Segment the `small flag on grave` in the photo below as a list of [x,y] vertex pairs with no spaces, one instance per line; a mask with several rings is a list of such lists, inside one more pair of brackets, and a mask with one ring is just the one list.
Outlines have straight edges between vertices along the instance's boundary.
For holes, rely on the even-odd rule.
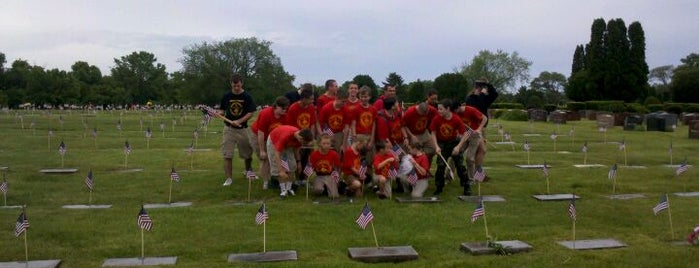
[[267,211],[264,202],[258,210],[255,217],[255,222],[259,225],[264,223],[268,220],[269,216],[268,212]]
[[142,206],[137,218],[137,223],[139,227],[143,230],[149,231],[151,230],[153,225],[152,220],[146,211]]
[[314,170],[310,163],[310,161],[304,168],[303,173],[307,176],[305,177],[309,177],[313,174]]
[[485,215],[485,211],[482,200],[479,200],[479,202],[476,208],[473,212],[471,216],[471,221],[474,222],[480,217]]
[[124,152],[127,156],[128,155],[131,153],[132,149],[128,141],[126,141],[124,147]]
[[575,199],[576,198],[572,197],[569,204],[568,211],[570,217],[574,222],[576,219],[577,214],[575,204]]
[[667,194],[662,194],[664,195],[661,195],[659,203],[653,208],[653,211],[655,215],[656,215],[663,210],[667,209],[669,208],[669,204],[667,196]]
[[677,169],[676,172],[676,176],[679,176],[687,171],[689,167],[687,164],[686,158],[680,165]]
[[362,210],[362,211],[358,217],[355,222],[363,229],[366,229],[366,226],[372,221],[374,217],[372,212],[367,202],[365,205]]
[[18,237],[22,234],[29,229],[30,225],[29,221],[25,214],[24,209],[19,216],[16,223],[15,230],[15,236]]
[[175,171],[174,167],[172,167],[170,175],[171,180],[177,182],[181,181],[180,180],[180,177],[178,173]]
[[608,179],[614,179],[616,176],[617,171],[618,167],[616,163],[611,167],[611,168],[608,173]]
[[88,189],[92,192],[94,189],[94,185],[92,169],[91,171],[90,169],[85,179],[85,184]]
[[59,150],[58,150],[60,155],[62,156],[66,154],[67,148],[64,142],[62,140],[59,146]]

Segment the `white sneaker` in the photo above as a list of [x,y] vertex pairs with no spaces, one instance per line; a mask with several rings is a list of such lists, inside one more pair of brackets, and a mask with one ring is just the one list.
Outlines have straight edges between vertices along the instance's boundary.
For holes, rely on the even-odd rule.
[[268,189],[268,181],[264,181],[263,184],[262,188],[265,190]]
[[287,192],[288,191],[285,190],[281,191],[280,196],[280,197],[285,198],[287,196]]
[[291,196],[295,196],[295,194],[294,190],[290,189],[289,188],[288,192]]
[[233,181],[232,178],[227,178],[223,184],[223,186],[229,186],[231,185]]

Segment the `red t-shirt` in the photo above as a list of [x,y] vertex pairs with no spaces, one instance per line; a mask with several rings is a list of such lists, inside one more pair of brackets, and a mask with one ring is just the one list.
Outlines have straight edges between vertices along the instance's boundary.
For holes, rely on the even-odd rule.
[[356,134],[371,135],[371,131],[376,121],[377,115],[377,111],[374,107],[370,105],[369,107],[364,107],[360,105],[355,112],[353,116],[353,120],[356,120],[356,124],[355,128]]
[[340,161],[339,156],[336,151],[331,149],[325,154],[318,150],[313,151],[310,156],[309,160],[315,172],[319,175],[330,175],[333,170],[341,165]]
[[418,156],[413,155],[413,157],[417,164],[423,168],[427,171],[425,175],[422,175],[416,171],[416,173],[418,177],[418,179],[427,179],[429,176],[430,164],[428,159],[426,155],[423,153],[422,155]]
[[352,169],[353,168],[359,169],[361,165],[361,158],[358,152],[353,149],[348,149],[350,150],[345,150],[345,151],[342,158],[342,170],[343,174],[348,175],[356,175]]
[[403,142],[404,138],[401,127],[402,127],[402,122],[400,114],[396,113],[391,117],[385,115],[384,111],[383,111],[377,115],[376,132],[376,140],[388,140],[392,143],[399,143]]
[[359,107],[361,107],[361,100],[358,99],[354,102],[350,102],[349,99],[345,101],[345,104],[343,108],[346,116],[344,117],[346,125],[350,125],[353,118],[354,118]]
[[478,129],[478,128],[483,120],[483,114],[475,108],[471,106],[462,106],[465,108],[464,111],[457,113],[457,114],[461,119],[464,123],[472,129]]
[[442,142],[447,142],[456,140],[458,134],[463,134],[465,131],[465,126],[458,115],[452,113],[451,119],[448,120],[440,115],[434,117],[430,125],[430,130],[432,134],[436,136],[437,141]]
[[373,163],[374,173],[378,175],[383,175],[384,177],[388,177],[388,173],[390,168],[392,167],[396,169],[398,168],[397,164],[397,160],[391,163],[386,165],[382,168],[378,167],[380,163],[387,159],[394,158],[393,154],[389,152],[389,153],[375,155]]
[[285,124],[285,116],[279,117],[281,118],[276,118],[274,114],[274,107],[267,107],[260,111],[256,120],[252,126],[253,133],[257,133],[257,131],[262,131],[266,139],[269,135],[270,131],[279,126]]
[[315,126],[316,120],[316,115],[315,106],[311,104],[305,107],[301,106],[300,101],[299,101],[292,104],[287,111],[286,116],[286,121],[288,125],[294,126],[300,129],[311,128]]
[[[379,111],[384,109],[384,103],[385,95],[380,95],[374,103],[373,105],[376,110]],[[403,110],[399,101],[398,102],[397,100],[395,104],[397,108],[397,112],[400,114],[402,114]]]
[[328,96],[325,94],[323,94],[319,96],[316,101],[316,106],[320,108],[324,107],[327,104],[332,102],[337,98]]
[[297,148],[301,147],[301,143],[296,138],[294,135],[295,132],[299,130],[299,129],[293,126],[285,125],[280,125],[271,131],[269,135],[269,139],[273,142],[272,143],[276,150],[280,152],[287,148]]
[[421,135],[426,131],[429,126],[429,122],[433,117],[437,115],[437,110],[433,107],[428,105],[428,111],[426,115],[421,115],[417,110],[417,105],[413,105],[406,110],[402,117],[403,125],[414,135]]
[[343,107],[340,107],[340,109],[335,109],[334,105],[334,101],[327,104],[320,110],[319,117],[319,123],[322,130],[328,127],[335,133],[342,132],[345,124]]

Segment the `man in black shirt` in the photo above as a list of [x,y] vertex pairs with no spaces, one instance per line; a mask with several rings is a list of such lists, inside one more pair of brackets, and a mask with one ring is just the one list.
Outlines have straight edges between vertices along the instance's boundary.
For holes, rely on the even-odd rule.
[[[494,86],[491,84],[487,78],[483,77],[474,81],[474,86],[472,91],[466,98],[466,105],[474,107],[480,111],[484,115],[488,118],[491,118],[488,113],[488,109],[498,96],[498,93]],[[487,151],[486,140],[486,127],[489,122],[486,122],[481,131],[482,142],[477,151],[475,157],[475,166],[482,166]],[[472,171],[468,172],[472,174]]]
[[234,149],[237,146],[239,156],[244,159],[246,174],[252,171],[252,157],[253,149],[251,145],[247,122],[256,110],[256,107],[252,98],[243,88],[243,83],[242,76],[234,73],[231,77],[231,92],[225,93],[221,100],[220,107],[225,117],[233,122],[232,123],[226,122],[223,133],[222,152],[224,160],[224,171],[226,178],[224,186],[232,185],[232,161]]

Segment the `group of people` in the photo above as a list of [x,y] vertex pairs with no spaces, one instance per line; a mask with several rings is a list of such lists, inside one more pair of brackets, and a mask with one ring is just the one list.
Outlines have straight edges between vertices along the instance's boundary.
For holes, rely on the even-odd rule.
[[[342,195],[361,196],[370,188],[380,198],[386,198],[396,191],[410,192],[412,197],[422,197],[429,186],[428,178],[435,178],[435,196],[441,194],[448,178],[456,179],[448,160],[452,159],[464,195],[471,195],[470,183],[483,164],[486,152],[485,128],[488,122],[487,110],[499,94],[486,78],[478,79],[464,102],[447,98],[437,101],[437,90],[429,90],[425,100],[406,108],[396,100],[396,86],[384,83],[383,94],[372,104],[371,88],[351,82],[346,90],[340,90],[336,80],[326,80],[324,93],[315,98],[312,84],[304,84],[298,89],[276,98],[272,106],[262,109],[253,123],[248,124],[256,109],[252,96],[243,89],[243,78],[235,73],[231,78],[231,91],[224,95],[220,104],[221,114],[226,118],[222,146],[226,186],[233,182],[232,160],[235,146],[245,165],[244,176],[249,179],[259,176],[264,180],[263,189],[279,188],[281,198],[294,195],[296,187],[312,177],[313,193],[334,198]],[[260,158],[259,173],[252,170],[252,153]],[[434,176],[429,171],[433,161],[438,165]]]

